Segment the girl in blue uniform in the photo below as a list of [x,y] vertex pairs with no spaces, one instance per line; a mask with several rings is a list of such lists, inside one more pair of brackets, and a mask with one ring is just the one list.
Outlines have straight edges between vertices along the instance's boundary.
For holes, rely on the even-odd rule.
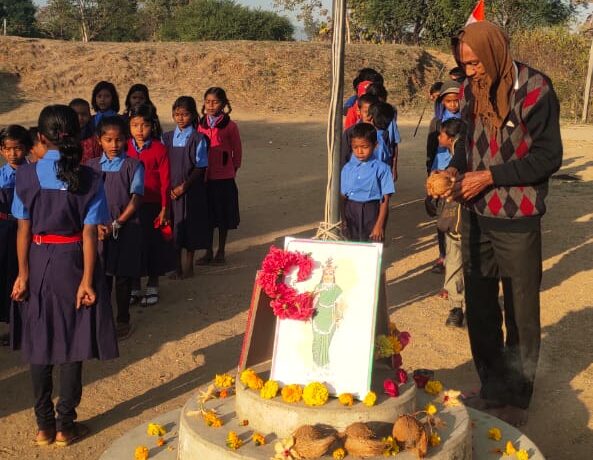
[[105,81],[100,81],[94,88],[92,93],[91,104],[95,113],[92,118],[93,126],[96,128],[103,117],[113,116],[117,115],[120,109],[120,105],[119,96],[113,83]]
[[[172,112],[173,118],[177,126],[174,130],[164,134],[163,139],[168,154],[171,174],[171,210],[173,225],[174,240],[177,251],[178,264],[176,278],[181,278],[193,275],[194,254],[195,250],[210,248],[210,231],[208,217],[208,205],[205,180],[205,174],[208,163],[208,141],[205,135],[197,131],[195,127],[199,120],[196,103],[193,97],[183,96],[177,99],[173,105]],[[182,249],[186,249],[186,257],[185,264],[182,263]]]
[[[11,125],[0,131],[0,149],[6,164],[0,168],[0,290],[0,322],[8,322],[11,302],[11,292],[17,273],[16,237],[17,223],[11,214],[11,209],[14,193],[16,169],[26,162],[26,156],[31,148],[31,140],[27,129],[18,125]],[[1,345],[8,345],[8,336],[1,336],[0,341]]]
[[99,252],[107,278],[107,282],[110,292],[115,278],[115,295],[117,306],[116,328],[118,339],[122,340],[128,337],[131,331],[129,311],[132,279],[139,278],[142,273],[142,231],[137,213],[144,193],[144,165],[139,161],[127,156],[125,149],[127,142],[127,125],[121,117],[108,117],[101,120],[97,130],[98,139],[103,151],[102,156],[91,160],[86,164],[103,175],[111,225],[99,225]]
[[[34,406],[38,429],[36,443],[43,446],[54,442],[59,446],[67,446],[87,433],[88,429],[75,422],[82,393],[82,361],[94,358],[109,359],[119,356],[111,309],[102,272],[97,267],[97,225],[110,221],[101,176],[88,167],[80,165],[79,126],[76,113],[68,107],[61,104],[43,108],[38,121],[39,138],[48,149],[37,162],[18,167],[12,213],[18,220],[17,244],[18,272],[11,297],[22,304],[12,312],[11,327],[14,348],[21,348],[24,361],[30,364],[35,402]],[[55,364],[60,368],[60,384],[58,404],[55,408],[52,399],[53,386],[52,375]]]

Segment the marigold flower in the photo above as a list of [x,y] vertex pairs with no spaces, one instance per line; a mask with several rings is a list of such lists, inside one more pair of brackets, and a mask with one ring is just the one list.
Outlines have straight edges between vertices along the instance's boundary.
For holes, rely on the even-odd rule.
[[352,406],[353,404],[354,399],[352,394],[350,393],[343,393],[338,396],[339,401],[342,405],[347,406]]
[[443,386],[441,382],[437,380],[431,380],[426,383],[424,389],[427,394],[437,395],[443,391]]
[[261,446],[266,444],[265,438],[262,434],[258,433],[254,433],[252,436],[252,441],[253,441],[255,446]]
[[429,442],[430,446],[435,447],[441,444],[441,438],[439,434],[435,432],[432,432],[429,438]]
[[515,455],[516,455],[517,460],[527,460],[529,459],[529,455],[527,451],[524,449],[520,449],[522,450],[517,451]]
[[202,417],[206,425],[214,428],[218,428],[222,426],[223,425],[222,421],[214,410],[210,410],[206,411],[202,411]]
[[236,432],[232,431],[230,431],[227,436],[226,443],[227,447],[231,449],[235,450],[239,448],[243,445],[243,441],[239,438]]
[[163,438],[159,438],[156,443],[157,446],[160,447],[164,446],[166,443],[166,442]]
[[425,410],[427,414],[432,416],[436,414],[438,411],[435,405],[431,404],[427,404],[427,405],[425,408]]
[[240,378],[241,383],[253,390],[260,390],[263,386],[263,380],[251,369],[246,369],[241,373]]
[[399,447],[396,440],[391,436],[387,436],[389,437],[382,438],[385,448],[384,446],[383,456],[388,457],[397,455],[399,452]]
[[365,397],[363,400],[363,405],[364,403],[367,407],[371,407],[375,405],[377,398],[376,392],[370,391]]
[[403,347],[398,338],[394,336],[389,336],[388,338],[391,343],[391,346],[393,350],[393,354],[398,354],[402,351]]
[[228,390],[226,389],[222,389],[224,390],[220,390],[219,394],[218,392],[218,397],[221,399],[226,399],[228,396]]
[[291,384],[282,388],[281,393],[282,398],[284,402],[291,403],[295,403],[299,402],[302,398],[303,390],[301,386],[296,384]]
[[335,449],[332,454],[332,458],[335,460],[343,460],[346,456],[346,451],[342,448],[337,448],[339,449]]
[[150,436],[160,436],[158,437],[164,436],[167,432],[165,428],[158,424],[153,423],[149,423],[147,429],[147,435]]
[[149,450],[147,447],[143,446],[137,446],[135,450],[134,455],[134,459],[137,460],[147,460],[149,457]]
[[496,427],[495,427],[488,429],[488,438],[493,440],[496,441],[500,441],[502,438],[502,434],[500,429]]
[[511,441],[507,441],[504,454],[508,456],[512,456],[516,454],[517,451]]
[[239,426],[247,426],[249,425],[249,421],[246,419],[242,420],[239,424]]
[[392,342],[387,336],[383,335],[376,336],[375,345],[375,354],[378,359],[390,357],[395,354]]
[[326,387],[322,384],[318,382],[312,382],[305,386],[303,393],[303,399],[305,403],[310,406],[319,406],[324,405],[327,401],[329,397],[329,392]]
[[277,381],[272,380],[267,380],[260,391],[260,394],[261,398],[266,399],[273,399],[277,394],[279,390],[279,386]]
[[228,374],[217,374],[215,375],[214,384],[215,386],[220,389],[225,389],[231,387],[235,382],[235,378],[232,376]]

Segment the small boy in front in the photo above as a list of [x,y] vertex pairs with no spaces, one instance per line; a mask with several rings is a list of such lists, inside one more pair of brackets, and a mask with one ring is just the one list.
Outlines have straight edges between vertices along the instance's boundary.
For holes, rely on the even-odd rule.
[[351,135],[352,154],[350,160],[343,167],[341,173],[341,192],[343,199],[342,213],[347,238],[352,241],[375,241],[380,242],[384,240],[384,231],[388,210],[389,198],[395,191],[392,173],[389,166],[375,157],[374,152],[377,145],[377,132],[373,125],[366,123],[358,123],[352,128]]

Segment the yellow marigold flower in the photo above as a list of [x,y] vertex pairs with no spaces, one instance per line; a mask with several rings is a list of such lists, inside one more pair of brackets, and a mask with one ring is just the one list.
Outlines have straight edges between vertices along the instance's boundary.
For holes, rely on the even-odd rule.
[[508,456],[513,456],[517,452],[512,442],[511,441],[507,441],[504,454]]
[[267,381],[266,381],[262,388],[261,387],[260,394],[261,398],[266,399],[273,399],[277,394],[279,390],[279,386],[277,382],[273,380],[269,380]]
[[254,442],[255,446],[261,446],[266,444],[265,438],[262,434],[258,433],[254,433],[252,436],[252,441]]
[[431,416],[436,414],[438,411],[435,405],[433,404],[427,404],[425,408],[426,413]]
[[438,395],[439,393],[443,391],[443,386],[441,382],[437,380],[431,380],[426,383],[426,385],[424,389],[426,393],[434,395]]
[[147,447],[143,446],[137,446],[135,450],[134,455],[134,459],[137,460],[147,460],[149,457],[149,450]]
[[363,400],[363,404],[364,404],[369,407],[371,407],[375,405],[377,397],[376,393],[372,391],[370,391],[365,397]]
[[441,438],[438,433],[434,432],[430,435],[430,436],[429,440],[430,446],[435,447],[441,444]]
[[231,449],[235,450],[242,446],[243,445],[243,441],[239,438],[236,432],[232,431],[230,431],[227,436],[226,443],[227,447]]
[[493,440],[496,441],[500,441],[502,438],[502,434],[500,429],[496,427],[495,427],[488,429],[488,438]]
[[343,460],[346,456],[346,451],[342,448],[337,448],[339,449],[335,449],[332,454],[332,458],[335,460]]
[[301,386],[296,384],[291,384],[282,388],[281,393],[282,398],[284,402],[291,403],[295,403],[299,402],[302,398],[303,390]]
[[388,336],[382,335],[378,335],[375,341],[376,358],[386,358],[390,357],[395,353],[394,350],[393,345],[391,341]]
[[524,449],[520,449],[522,450],[517,451],[515,455],[516,455],[517,460],[527,460],[529,459],[529,455],[527,451]]
[[210,410],[208,411],[204,411],[203,410],[202,415],[204,422],[206,425],[214,428],[218,428],[222,426],[222,421],[214,410]]
[[318,382],[312,382],[305,386],[303,393],[303,399],[305,403],[310,406],[319,406],[324,405],[327,401],[329,397],[329,393],[326,387],[322,384]]
[[390,321],[388,326],[389,334],[392,335],[398,335],[396,334],[400,331],[397,328],[396,324],[392,321]]
[[393,354],[399,354],[402,350],[403,348],[400,342],[397,337],[393,336],[389,336],[388,338],[391,343],[392,348],[394,352]]
[[263,386],[263,380],[251,369],[246,369],[241,373],[240,377],[240,381],[246,386],[253,390],[260,390]]
[[167,432],[165,428],[158,424],[153,423],[149,423],[147,429],[147,435],[150,436],[156,436],[160,437],[164,436]]
[[392,456],[396,456],[399,452],[399,447],[396,440],[391,436],[387,436],[389,437],[382,438],[382,443],[383,441],[385,447],[383,452],[383,456],[387,457]]
[[228,374],[217,374],[215,375],[214,384],[215,386],[220,389],[225,389],[230,387],[234,384],[235,380],[236,379],[232,376]]
[[350,393],[343,393],[338,396],[339,401],[342,405],[347,406],[351,406],[353,405],[353,401],[354,399],[352,394]]

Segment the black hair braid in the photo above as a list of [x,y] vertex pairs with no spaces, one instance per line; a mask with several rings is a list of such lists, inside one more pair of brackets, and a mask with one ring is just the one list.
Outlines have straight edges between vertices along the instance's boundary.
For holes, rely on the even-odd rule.
[[57,147],[60,152],[60,158],[56,164],[56,174],[58,179],[66,183],[69,191],[74,192],[80,191],[83,185],[81,170],[82,149],[80,145],[80,131],[77,114],[72,108],[64,105],[52,105],[44,108],[41,112],[39,117],[38,126],[39,131],[49,141]]

